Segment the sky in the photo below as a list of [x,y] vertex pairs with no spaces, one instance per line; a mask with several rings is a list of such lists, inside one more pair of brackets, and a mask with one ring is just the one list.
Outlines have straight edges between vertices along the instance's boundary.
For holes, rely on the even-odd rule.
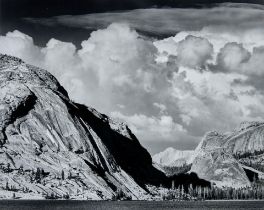
[[[180,149],[194,149],[207,131],[215,130],[221,132],[230,131],[244,121],[262,121],[264,116],[264,82],[264,11],[263,1],[256,1],[252,4],[245,3],[225,3],[218,1],[209,4],[205,1],[155,1],[137,1],[133,0],[119,1],[73,1],[43,1],[33,4],[31,0],[10,1],[0,0],[1,5],[0,46],[0,53],[10,54],[21,58],[27,62],[46,69],[56,76],[74,101],[88,105],[116,119],[126,122],[144,146],[153,154],[169,147]],[[63,3],[64,7],[59,6]]]

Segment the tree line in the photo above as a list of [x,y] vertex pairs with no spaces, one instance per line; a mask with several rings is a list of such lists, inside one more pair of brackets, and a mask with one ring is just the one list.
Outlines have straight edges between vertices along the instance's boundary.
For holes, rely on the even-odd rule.
[[214,185],[207,187],[197,186],[193,187],[193,186],[191,183],[187,189],[182,185],[177,187],[171,188],[168,193],[162,196],[163,200],[218,200],[260,200],[264,199],[264,189],[263,185],[259,184],[254,184],[250,187],[236,188],[229,187],[225,187],[221,188]]

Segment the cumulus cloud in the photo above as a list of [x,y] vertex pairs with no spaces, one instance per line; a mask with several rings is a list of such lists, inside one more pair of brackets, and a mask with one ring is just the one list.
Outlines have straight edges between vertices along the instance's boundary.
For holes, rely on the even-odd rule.
[[[263,85],[264,36],[257,22],[251,21],[248,15],[252,15],[253,19],[261,16],[263,12],[258,9],[244,9],[246,14],[234,13],[233,27],[240,22],[237,30],[231,30],[230,26],[224,24],[225,18],[223,9],[205,9],[207,21],[201,11],[197,14],[187,13],[193,18],[197,18],[199,28],[182,31],[167,39],[155,40],[143,37],[135,30],[125,23],[113,23],[105,28],[94,31],[81,45],[81,49],[77,49],[74,44],[52,39],[43,47],[36,46],[32,38],[18,31],[10,32],[4,36],[0,36],[0,52],[16,56],[21,58],[28,62],[47,69],[56,76],[74,100],[94,107],[107,114],[127,122],[143,144],[156,152],[161,145],[172,146],[185,145],[185,148],[193,148],[205,133],[210,130],[217,130],[224,131],[229,130],[244,120],[263,120],[264,109],[263,104],[264,100]],[[188,18],[185,14],[181,19],[182,23],[189,23],[183,18]],[[216,11],[223,12],[221,17]],[[183,11],[172,11],[177,14]],[[220,25],[214,25],[220,21]],[[226,27],[221,31],[221,27]]]
[[263,58],[264,60],[264,46],[256,47],[253,48],[252,53],[250,53],[247,49],[246,50],[240,42],[240,44],[236,43],[228,43],[222,48],[221,48],[219,53],[217,56],[217,63],[215,67],[218,71],[239,72],[248,75],[264,76]]
[[178,139],[180,135],[181,136],[185,135],[186,133],[182,125],[175,123],[172,117],[167,115],[162,115],[158,117],[151,116],[151,117],[141,114],[136,114],[129,116],[125,115],[120,112],[112,112],[111,115],[113,117],[127,122],[137,135],[142,136],[144,136],[145,141],[149,141],[153,142],[154,141],[158,138],[159,139],[166,139],[170,141],[174,141]]
[[16,30],[15,31],[6,33],[6,36],[1,36],[1,40],[0,45],[1,53],[12,55],[14,55],[18,57],[23,58],[27,60],[32,63],[35,60],[32,58],[37,58],[38,62],[40,60],[42,56],[40,50],[37,46],[34,45],[32,37],[29,36]]
[[260,46],[262,47],[256,47],[254,48],[250,58],[249,58],[248,62],[246,62],[242,65],[242,69],[245,73],[250,74],[254,74],[258,76],[263,76],[264,74],[264,67],[263,63],[264,59],[264,46]]
[[177,54],[177,59],[179,64],[185,66],[192,68],[203,68],[208,60],[210,60],[212,56],[213,52],[213,45],[206,39],[189,35],[183,40],[178,43]]
[[238,69],[241,65],[249,60],[250,56],[250,55],[249,51],[245,49],[241,43],[240,44],[233,42],[232,43],[228,43],[222,48],[221,48],[219,53],[217,57],[217,64],[220,71],[234,71]]

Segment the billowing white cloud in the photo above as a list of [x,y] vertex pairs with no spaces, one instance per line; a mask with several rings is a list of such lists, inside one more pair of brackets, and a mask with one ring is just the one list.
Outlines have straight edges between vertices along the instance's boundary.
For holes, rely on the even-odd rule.
[[181,65],[186,66],[192,68],[202,68],[205,66],[206,62],[212,58],[213,50],[213,45],[206,39],[189,35],[183,40],[178,43],[177,52],[177,60],[180,66]]
[[221,48],[219,53],[217,56],[217,63],[215,67],[215,69],[221,71],[236,72],[248,75],[264,76],[264,68],[263,64],[264,54],[264,46],[256,47],[253,48],[252,53],[251,53],[246,49],[244,48],[242,44],[235,43],[231,42],[233,43],[228,43],[222,48]]
[[221,48],[219,53],[217,57],[217,64],[219,69],[220,67],[220,71],[233,71],[237,70],[239,66],[248,61],[250,57],[250,55],[249,51],[244,48],[242,44],[234,43],[236,42],[230,42],[232,43],[228,43],[222,48]]
[[[206,14],[212,17],[206,16],[210,21],[204,20],[205,16],[200,17],[199,24],[206,23],[195,31],[181,31],[174,36],[161,40],[153,40],[141,36],[127,24],[121,23],[114,23],[105,28],[93,32],[81,45],[81,49],[77,49],[75,45],[52,39],[42,48],[35,45],[32,38],[18,31],[10,32],[4,36],[0,36],[0,53],[5,53],[19,57],[30,63],[47,69],[56,76],[74,100],[94,107],[110,115],[126,121],[144,145],[155,149],[155,145],[161,144],[174,146],[178,144],[186,144],[185,148],[193,147],[208,130],[228,130],[245,120],[262,120],[264,111],[263,103],[264,97],[262,81],[264,76],[264,34],[262,29],[256,27],[257,23],[250,21],[249,14],[253,15],[253,19],[263,13],[257,9],[251,9],[245,14],[237,14],[232,24],[223,25],[225,18],[221,19],[220,25],[209,25],[219,23],[219,17],[208,9]],[[236,31],[238,20],[242,21]],[[198,18],[198,14],[193,15]]]
[[144,136],[145,141],[149,141],[153,142],[154,141],[167,139],[169,141],[177,141],[177,138],[178,140],[180,136],[186,135],[186,131],[184,129],[182,125],[175,123],[172,117],[167,115],[163,115],[156,117],[152,116],[152,118],[142,114],[136,114],[129,116],[125,115],[120,112],[112,112],[111,115],[113,117],[127,122],[136,135],[143,136]]
[[41,59],[42,57],[40,50],[40,48],[34,45],[32,37],[29,36],[16,30],[15,31],[6,33],[6,36],[1,36],[1,40],[0,45],[1,53],[6,54],[17,56],[17,57],[25,59],[30,62],[34,64],[35,57],[38,63]]
[[264,76],[264,67],[263,63],[264,59],[264,46],[260,46],[262,47],[257,47],[253,48],[253,51],[250,58],[249,58],[248,62],[243,63],[242,68],[243,71],[247,74],[253,74],[259,76]]

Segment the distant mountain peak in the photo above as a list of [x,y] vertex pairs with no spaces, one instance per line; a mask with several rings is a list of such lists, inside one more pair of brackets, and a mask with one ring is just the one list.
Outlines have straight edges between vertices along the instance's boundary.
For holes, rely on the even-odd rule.
[[152,156],[154,162],[162,166],[179,167],[189,163],[192,156],[193,152],[192,150],[183,150],[183,151],[172,148],[174,147],[169,147],[163,151]]

